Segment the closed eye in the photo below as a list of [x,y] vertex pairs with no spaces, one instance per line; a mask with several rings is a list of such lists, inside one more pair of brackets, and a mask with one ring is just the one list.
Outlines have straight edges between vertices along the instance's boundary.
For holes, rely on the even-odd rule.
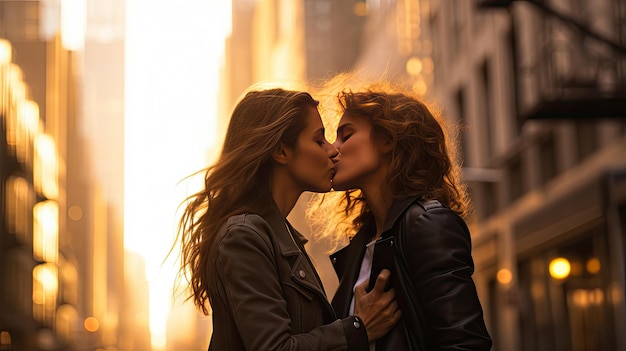
[[337,139],[342,142],[344,142],[350,138],[354,131],[350,123],[342,125],[337,129]]

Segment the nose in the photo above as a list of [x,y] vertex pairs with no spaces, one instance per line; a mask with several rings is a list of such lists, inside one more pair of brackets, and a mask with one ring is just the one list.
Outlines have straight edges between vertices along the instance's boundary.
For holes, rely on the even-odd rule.
[[328,153],[331,158],[335,158],[339,154],[339,150],[335,147],[332,144],[329,148],[329,152]]
[[336,162],[338,161],[339,151],[333,144],[328,144],[327,151],[328,156],[334,161],[332,162]]

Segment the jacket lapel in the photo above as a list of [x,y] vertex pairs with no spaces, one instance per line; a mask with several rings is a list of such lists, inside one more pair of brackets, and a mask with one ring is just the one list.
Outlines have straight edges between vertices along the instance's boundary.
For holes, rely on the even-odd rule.
[[275,203],[271,200],[267,199],[265,202],[256,204],[255,209],[268,223],[274,234],[274,239],[279,249],[279,253],[282,257],[289,258],[288,260],[291,264],[291,277],[296,283],[313,291],[327,301],[326,295],[319,277],[308,257],[305,250],[304,245],[308,240],[293,228],[282,215]]
[[357,280],[365,250],[366,244],[372,236],[373,232],[371,229],[374,225],[373,221],[368,221],[352,239],[348,245],[339,251],[331,255],[331,261],[339,279],[339,286],[332,300],[332,305],[340,316],[347,316],[349,311],[350,306],[353,295],[353,287]]
[[[353,297],[353,287],[357,280],[364,254],[367,242],[371,239],[375,232],[375,224],[373,220],[369,220],[365,224],[358,232],[351,241],[349,245],[330,256],[332,262],[340,283],[332,301],[332,305],[340,316],[347,316],[349,311],[350,304]],[[394,201],[389,211],[383,230],[383,236],[393,235],[392,228],[402,214],[409,206],[420,198],[420,196],[401,199]]]

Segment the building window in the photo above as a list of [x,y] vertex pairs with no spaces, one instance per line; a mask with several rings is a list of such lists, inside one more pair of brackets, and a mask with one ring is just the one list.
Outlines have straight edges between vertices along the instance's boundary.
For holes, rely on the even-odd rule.
[[539,140],[539,153],[540,163],[541,181],[544,185],[556,176],[558,172],[557,166],[556,151],[556,145],[554,133],[551,130],[551,132],[543,136]]
[[438,24],[439,26],[439,17],[437,13],[435,13],[430,16],[429,21],[431,37],[432,49],[432,53],[433,61],[435,62],[433,75],[436,77],[438,76],[439,67],[441,66],[442,62],[442,54],[440,44],[441,43],[440,39]]
[[511,97],[511,105],[508,107],[511,114],[515,119],[513,126],[516,135],[520,135],[522,128],[522,122],[518,114],[519,98],[519,83],[520,79],[518,71],[518,67],[516,35],[515,30],[513,27],[507,32],[507,39],[509,50],[508,54],[510,57],[508,70],[511,82],[510,86],[511,90],[509,93]]
[[459,132],[458,137],[459,139],[460,155],[462,158],[462,163],[464,167],[470,166],[469,157],[468,127],[466,117],[465,119],[466,111],[466,100],[464,88],[460,88],[457,92],[455,97],[457,110],[457,116]]
[[461,50],[461,45],[463,36],[463,32],[465,25],[465,17],[463,11],[465,8],[462,2],[452,1],[448,1],[447,6],[449,10],[450,18],[450,32],[451,34],[449,42],[450,44],[450,52],[453,57],[457,55]]
[[488,11],[482,10],[475,7],[473,7],[472,10],[473,23],[474,35],[477,36],[485,27],[486,29],[487,16],[491,13]]
[[481,132],[484,133],[484,139],[486,143],[485,148],[487,159],[490,160],[493,155],[494,146],[493,137],[494,120],[493,115],[494,115],[493,100],[493,91],[491,81],[492,74],[491,73],[491,69],[490,60],[488,59],[481,65],[481,75],[483,91],[482,98],[483,96],[483,127]]
[[576,137],[577,153],[579,162],[582,161],[592,154],[598,147],[598,142],[597,127],[593,121],[589,122],[577,122],[575,126],[576,132]]
[[509,202],[511,203],[521,197],[525,191],[524,178],[523,168],[523,164],[521,155],[517,155],[508,162],[507,171],[509,186]]
[[480,186],[483,202],[482,200],[480,212],[482,213],[481,219],[485,219],[492,215],[497,211],[498,207],[497,200],[496,183],[492,182],[483,182]]
[[[601,226],[578,237],[575,241],[563,244],[557,247],[547,248],[519,263],[520,305],[525,307],[520,309],[521,351],[566,350],[616,350],[616,340],[613,319],[613,309],[609,296],[612,290],[610,280],[610,262],[605,233]],[[564,270],[552,269],[558,265],[565,268]]]

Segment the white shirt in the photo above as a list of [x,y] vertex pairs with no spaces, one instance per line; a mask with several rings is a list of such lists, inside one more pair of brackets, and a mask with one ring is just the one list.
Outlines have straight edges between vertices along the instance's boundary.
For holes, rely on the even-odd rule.
[[[375,244],[375,240],[367,244],[365,253],[362,261],[358,278],[353,288],[353,296],[350,304],[349,315],[354,315],[354,306],[355,302],[354,295],[355,288],[370,277],[374,250]],[[369,342],[369,351],[375,351],[375,342]]]

